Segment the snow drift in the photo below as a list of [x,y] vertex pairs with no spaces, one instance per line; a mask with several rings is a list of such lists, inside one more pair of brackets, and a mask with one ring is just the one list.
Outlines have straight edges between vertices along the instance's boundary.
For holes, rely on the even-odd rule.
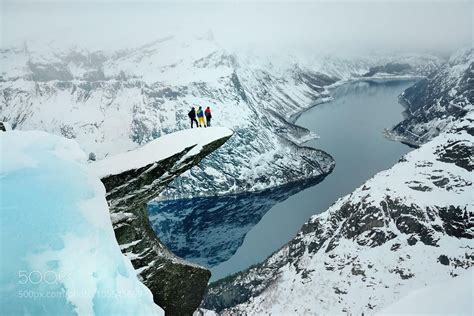
[[105,196],[105,189],[97,176],[91,174],[86,167],[86,156],[79,148],[76,142],[42,132],[31,131],[27,132],[14,131],[0,134],[1,160],[0,166],[1,190],[0,209],[1,213],[0,232],[0,249],[2,260],[2,268],[0,274],[0,308],[5,315],[31,314],[130,315],[163,315],[163,310],[154,304],[151,292],[139,281],[129,260],[123,256],[115,238]]

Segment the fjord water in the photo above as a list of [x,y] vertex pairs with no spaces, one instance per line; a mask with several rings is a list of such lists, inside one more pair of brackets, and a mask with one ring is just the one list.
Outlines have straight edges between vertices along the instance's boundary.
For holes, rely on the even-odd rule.
[[[324,150],[333,156],[336,162],[335,170],[319,184],[308,187],[308,183],[302,183],[275,190],[254,194],[239,195],[228,197],[202,198],[176,202],[161,202],[150,207],[150,220],[159,237],[177,254],[186,258],[209,267],[212,273],[212,280],[216,280],[239,271],[261,261],[294,237],[303,224],[313,215],[324,211],[339,198],[351,192],[378,172],[394,165],[410,148],[400,143],[386,139],[383,134],[384,128],[389,128],[403,119],[402,113],[403,108],[398,102],[398,95],[415,82],[404,80],[378,82],[370,81],[356,82],[340,86],[330,91],[335,100],[314,107],[302,114],[295,123],[317,133],[321,137],[310,141],[304,145]],[[179,209],[181,214],[172,213]]]

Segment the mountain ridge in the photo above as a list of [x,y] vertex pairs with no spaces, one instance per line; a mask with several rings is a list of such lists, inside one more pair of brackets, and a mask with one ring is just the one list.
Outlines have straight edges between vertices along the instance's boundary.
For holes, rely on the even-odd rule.
[[[474,115],[472,89],[457,89],[454,95],[440,96],[455,100],[457,95],[466,96],[461,116],[447,115],[442,111],[436,111],[438,102],[420,104],[424,111],[434,114],[427,120],[417,120],[418,115],[409,116],[402,122],[409,122],[408,127],[439,122],[437,133],[432,133],[419,148],[407,154],[391,168],[379,173],[351,193],[335,202],[326,212],[312,217],[301,229],[296,237],[261,263],[211,284],[202,305],[203,313],[211,310],[225,315],[235,313],[257,314],[266,313],[294,313],[303,314],[326,313],[374,313],[398,299],[401,293],[413,290],[438,281],[446,281],[465,270],[472,274],[474,255],[470,244],[474,236],[472,185],[474,138]],[[442,74],[457,64],[447,64],[426,80],[446,93],[453,90],[445,88]],[[462,66],[463,71],[453,70],[454,82],[472,82],[472,63]],[[427,91],[422,89],[420,95]]]
[[334,162],[331,156],[315,149],[301,147],[302,142],[317,136],[292,123],[292,117],[316,103],[330,99],[328,86],[354,78],[361,77],[377,65],[404,60],[411,66],[391,76],[427,75],[441,62],[438,58],[421,56],[381,57],[376,60],[364,59],[353,60],[327,59],[305,61],[289,57],[283,60],[267,60],[249,55],[240,56],[226,52],[210,38],[190,39],[168,37],[138,48],[113,52],[89,52],[79,49],[51,53],[47,48],[37,52],[27,46],[20,49],[1,49],[0,55],[4,63],[1,74],[0,87],[3,97],[0,101],[0,115],[18,129],[40,129],[76,139],[86,152],[92,152],[99,158],[133,149],[164,134],[188,128],[187,112],[192,105],[211,106],[214,112],[214,123],[234,129],[236,134],[227,144],[201,164],[180,177],[160,198],[169,199],[257,191],[327,174],[333,169]]

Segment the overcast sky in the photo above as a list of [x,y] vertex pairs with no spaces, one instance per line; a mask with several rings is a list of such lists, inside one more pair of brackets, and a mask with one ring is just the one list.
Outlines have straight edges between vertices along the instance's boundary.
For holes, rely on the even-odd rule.
[[183,1],[176,3],[154,1],[138,2],[119,2],[111,0],[91,0],[46,2],[38,0],[18,0],[9,3],[1,0],[1,39],[3,47],[18,44],[29,38],[46,43],[50,41],[66,46],[75,45],[91,49],[106,50],[136,46],[170,34],[200,34],[211,30],[219,43],[230,50],[251,47],[258,50],[282,50],[288,47],[305,51],[358,53],[377,50],[391,50],[415,52],[438,51],[445,53],[473,43],[473,1],[420,1],[416,2],[402,1],[379,2],[374,1],[318,2],[303,2],[281,1],[277,3],[268,1],[250,2],[215,2]]

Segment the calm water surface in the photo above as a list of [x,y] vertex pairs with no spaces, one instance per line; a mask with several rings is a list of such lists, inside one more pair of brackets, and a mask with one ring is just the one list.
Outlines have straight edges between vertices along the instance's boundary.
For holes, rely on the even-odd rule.
[[[358,82],[340,86],[332,91],[333,101],[319,105],[302,114],[296,123],[309,129],[321,137],[305,144],[320,149],[332,155],[336,161],[336,166],[333,172],[321,183],[305,189],[293,188],[256,195],[244,195],[241,200],[237,195],[232,197],[233,201],[244,201],[230,214],[223,211],[210,216],[203,216],[207,207],[217,204],[213,197],[204,202],[187,204],[187,223],[192,222],[195,227],[207,227],[186,233],[181,239],[191,241],[197,238],[188,256],[185,248],[180,250],[180,243],[171,242],[179,235],[178,230],[172,231],[170,221],[164,221],[158,212],[171,208],[176,209],[177,204],[158,204],[151,208],[150,215],[154,227],[166,244],[172,244],[172,250],[192,261],[207,265],[212,270],[212,281],[244,269],[263,260],[269,255],[294,237],[304,223],[313,215],[324,211],[339,198],[351,192],[379,171],[389,168],[403,155],[411,149],[400,143],[387,140],[383,135],[383,130],[392,126],[403,119],[402,114],[403,108],[398,102],[398,95],[405,89],[414,83],[413,81],[389,81],[385,82]],[[214,244],[214,251],[197,251],[196,249],[206,248],[205,244]],[[167,237],[159,234],[164,229],[168,231]]]

